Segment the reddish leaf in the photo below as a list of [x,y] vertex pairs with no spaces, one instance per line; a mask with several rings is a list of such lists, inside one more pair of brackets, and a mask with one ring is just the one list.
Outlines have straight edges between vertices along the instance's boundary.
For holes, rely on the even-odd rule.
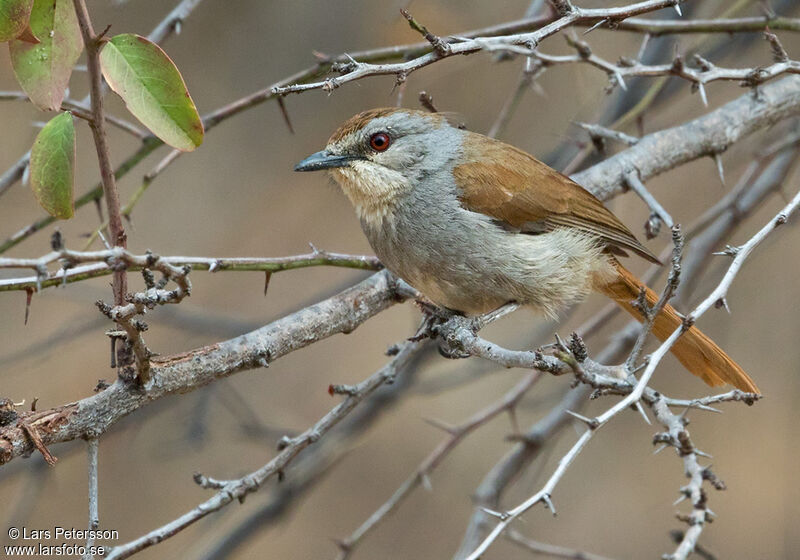
[[44,110],[59,110],[74,65],[81,53],[83,45],[72,0],[34,0],[30,18],[30,28],[40,43],[34,45],[27,40],[15,39],[9,42],[12,66],[19,84],[35,105]]
[[5,42],[16,38],[28,28],[28,24],[30,17],[33,4],[33,0],[0,0],[0,42]]

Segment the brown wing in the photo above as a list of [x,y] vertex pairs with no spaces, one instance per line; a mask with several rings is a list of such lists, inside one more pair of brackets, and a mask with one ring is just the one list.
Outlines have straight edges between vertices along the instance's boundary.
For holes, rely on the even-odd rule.
[[461,189],[461,203],[469,210],[486,214],[523,233],[542,233],[558,227],[574,228],[600,239],[610,251],[623,254],[627,249],[654,263],[660,262],[656,256],[639,242],[628,228],[607,209],[600,200],[570,179],[524,152],[504,143],[473,133],[467,133],[463,146],[465,158],[471,162],[454,167],[454,176]]

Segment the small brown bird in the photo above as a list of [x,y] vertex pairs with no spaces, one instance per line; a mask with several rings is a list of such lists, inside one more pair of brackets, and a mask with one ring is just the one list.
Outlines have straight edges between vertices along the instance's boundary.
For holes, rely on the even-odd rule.
[[[630,251],[656,264],[658,260],[597,198],[570,179],[517,148],[479,134],[460,129],[448,122],[446,115],[399,108],[380,108],[361,113],[348,120],[331,136],[325,149],[296,164],[295,171],[329,170],[355,208],[369,242],[384,265],[437,304],[466,313],[484,313],[512,301],[530,306],[551,317],[564,307],[581,300],[592,290],[605,294],[641,322],[641,313],[632,303],[645,286],[616,259]],[[746,392],[759,392],[751,378],[709,338],[693,326],[672,346],[672,352],[689,371],[713,387],[729,383]],[[682,322],[682,317],[668,304],[654,321],[653,333],[663,342]],[[646,289],[646,299],[651,306],[659,299],[652,290]]]

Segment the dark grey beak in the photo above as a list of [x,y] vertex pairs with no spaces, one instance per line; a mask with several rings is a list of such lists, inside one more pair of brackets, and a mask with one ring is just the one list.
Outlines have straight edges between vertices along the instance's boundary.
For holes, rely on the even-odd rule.
[[314,171],[348,166],[349,162],[360,158],[355,156],[345,155],[333,155],[324,150],[315,153],[309,156],[294,166],[294,171]]

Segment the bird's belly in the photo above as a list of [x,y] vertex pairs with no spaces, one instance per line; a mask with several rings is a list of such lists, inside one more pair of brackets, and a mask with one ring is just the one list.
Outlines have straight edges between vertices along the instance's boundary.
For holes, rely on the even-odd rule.
[[553,317],[563,308],[585,297],[592,288],[594,279],[609,267],[605,257],[591,240],[565,229],[534,236],[507,232],[491,223],[478,222],[455,228],[452,222],[443,227],[430,223],[409,232],[398,229],[367,232],[374,250],[386,267],[413,286],[433,302],[452,309],[471,314],[487,312],[513,300],[531,306]]

